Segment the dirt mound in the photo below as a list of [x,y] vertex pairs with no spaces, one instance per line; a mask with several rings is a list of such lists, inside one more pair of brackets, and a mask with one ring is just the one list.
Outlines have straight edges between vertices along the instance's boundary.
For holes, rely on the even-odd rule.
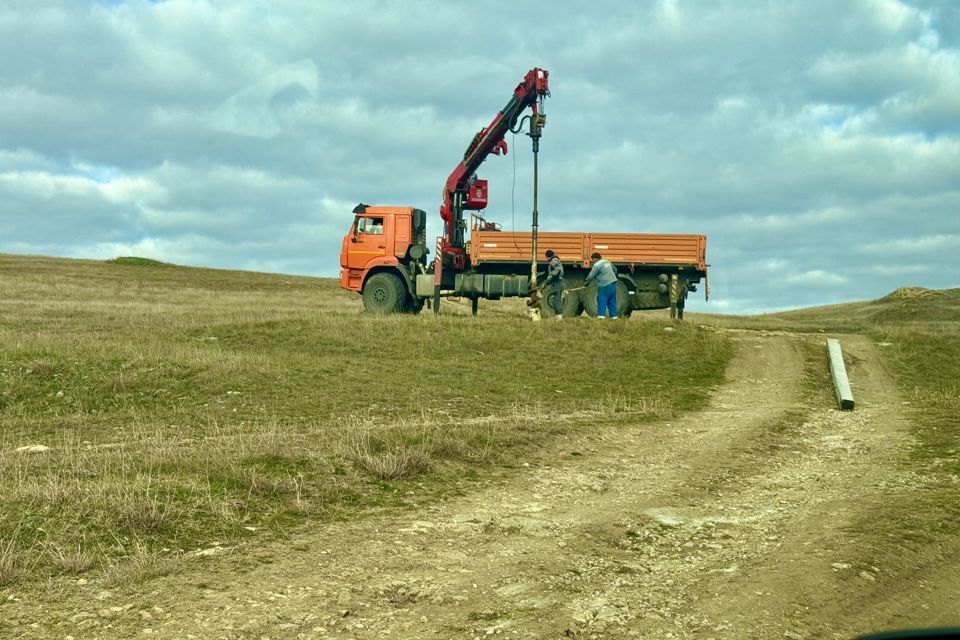
[[914,299],[928,297],[938,294],[940,292],[922,287],[901,287],[880,299],[881,300],[895,300]]
[[923,321],[954,322],[960,320],[960,289],[928,289],[920,287],[905,287],[896,290],[877,301],[870,313],[871,321],[882,324]]

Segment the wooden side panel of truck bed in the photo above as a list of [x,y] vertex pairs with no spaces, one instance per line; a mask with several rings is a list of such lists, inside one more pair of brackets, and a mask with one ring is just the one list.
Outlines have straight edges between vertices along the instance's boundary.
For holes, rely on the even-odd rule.
[[[595,251],[614,263],[623,264],[680,265],[706,271],[706,237],[702,235],[553,232],[538,233],[538,261],[544,261],[543,252],[550,248],[557,253],[564,263],[579,263],[586,267],[591,265],[590,255]],[[473,230],[471,238],[470,253],[473,266],[485,263],[529,263],[531,252],[531,234],[522,232],[487,231]]]

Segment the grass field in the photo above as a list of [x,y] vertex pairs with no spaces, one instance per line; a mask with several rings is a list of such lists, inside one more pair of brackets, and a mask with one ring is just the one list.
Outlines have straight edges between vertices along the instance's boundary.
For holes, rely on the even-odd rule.
[[[0,585],[20,584],[49,576],[96,571],[110,580],[137,579],[172,566],[187,553],[278,535],[305,522],[348,517],[372,508],[400,508],[462,491],[470,484],[518,465],[550,439],[605,420],[640,429],[645,422],[702,406],[712,385],[720,383],[732,348],[722,333],[662,321],[529,323],[511,305],[485,307],[479,318],[465,317],[465,307],[450,303],[444,316],[371,317],[332,280],[176,267],[133,258],[106,262],[0,255]],[[38,444],[48,451],[18,451]]]

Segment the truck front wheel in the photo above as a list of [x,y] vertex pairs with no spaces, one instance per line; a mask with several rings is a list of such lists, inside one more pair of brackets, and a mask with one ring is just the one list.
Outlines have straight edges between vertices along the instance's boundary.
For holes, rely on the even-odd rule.
[[403,310],[406,300],[406,293],[403,284],[397,276],[389,273],[379,273],[370,277],[363,289],[362,297],[365,310],[372,313],[387,314],[398,313]]

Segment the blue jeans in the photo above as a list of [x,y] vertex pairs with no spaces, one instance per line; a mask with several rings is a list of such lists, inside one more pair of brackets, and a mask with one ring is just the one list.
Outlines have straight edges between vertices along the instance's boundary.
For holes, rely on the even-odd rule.
[[616,282],[598,288],[597,315],[599,317],[606,315],[613,320],[617,317]]

